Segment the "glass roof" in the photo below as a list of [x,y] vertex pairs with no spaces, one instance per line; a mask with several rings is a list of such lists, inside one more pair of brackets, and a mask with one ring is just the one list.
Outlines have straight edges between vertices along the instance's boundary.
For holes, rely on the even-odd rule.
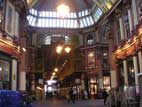
[[29,11],[29,15],[27,17],[30,26],[38,27],[57,28],[67,28],[72,29],[83,28],[88,27],[93,25],[106,13],[111,9],[112,9],[113,5],[118,0],[93,0],[94,2],[94,4],[92,8],[87,9],[80,11],[75,12],[71,12],[66,16],[63,18],[61,18],[59,14],[55,11],[38,11],[35,9],[31,8]]

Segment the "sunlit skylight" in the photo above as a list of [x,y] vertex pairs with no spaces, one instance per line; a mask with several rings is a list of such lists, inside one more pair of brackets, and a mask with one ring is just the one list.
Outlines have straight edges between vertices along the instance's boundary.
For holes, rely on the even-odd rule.
[[[96,4],[95,2],[94,5],[92,8],[83,10],[81,11],[75,12],[71,12],[63,18],[60,15],[60,14],[55,11],[38,11],[34,9],[33,8],[29,10],[29,15],[27,17],[30,26],[42,27],[53,28],[67,28],[71,29],[82,28],[88,27],[93,25],[107,12],[111,9],[113,5],[116,1],[117,0],[98,0]],[[98,6],[99,3],[102,6]]]

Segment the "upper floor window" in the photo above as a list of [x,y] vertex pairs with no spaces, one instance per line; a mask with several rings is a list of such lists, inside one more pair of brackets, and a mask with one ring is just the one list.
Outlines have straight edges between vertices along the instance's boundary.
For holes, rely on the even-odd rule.
[[139,1],[138,11],[139,13],[139,19],[142,20],[142,1],[140,0]]
[[116,21],[117,33],[117,43],[120,43],[121,39],[121,35],[120,28],[120,24],[119,20]]
[[92,44],[94,43],[93,36],[94,35],[88,35],[87,38],[87,44],[91,45]]
[[88,61],[87,59],[88,63],[87,66],[88,64],[88,68],[95,68],[95,55],[94,51],[91,51],[87,53],[89,54],[87,55],[88,57]]
[[130,35],[130,29],[129,20],[128,11],[126,11],[123,16],[124,27],[125,29],[125,35],[127,39]]

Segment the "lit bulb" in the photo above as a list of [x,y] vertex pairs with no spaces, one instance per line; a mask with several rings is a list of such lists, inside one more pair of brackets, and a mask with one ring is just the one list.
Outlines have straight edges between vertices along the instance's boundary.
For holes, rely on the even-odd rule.
[[66,47],[65,50],[66,53],[68,53],[72,50],[71,49],[70,47]]
[[89,57],[93,57],[95,55],[93,53],[89,53],[88,55]]
[[52,74],[54,77],[56,73],[54,72]]
[[56,51],[59,55],[60,54],[63,48],[62,46],[58,46],[56,49]]
[[54,71],[57,72],[58,70],[58,68],[55,68]]
[[57,11],[61,17],[64,17],[68,15],[66,14],[68,14],[70,10],[68,6],[64,4],[62,4],[57,7]]

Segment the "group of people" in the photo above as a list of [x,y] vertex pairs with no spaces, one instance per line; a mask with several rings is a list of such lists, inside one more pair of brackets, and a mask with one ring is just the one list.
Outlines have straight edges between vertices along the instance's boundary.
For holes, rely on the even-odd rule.
[[109,93],[104,89],[102,93],[102,94],[104,101],[104,105],[111,107],[115,107],[115,105],[118,105],[116,107],[120,107],[120,101],[122,98],[123,97],[119,95],[122,95],[118,92],[113,93],[115,92],[110,90]]
[[80,91],[76,89],[78,88],[70,88],[69,91],[68,91],[66,96],[68,103],[73,102],[74,104],[76,100],[77,101],[79,99],[84,99],[82,100],[88,99],[88,94],[86,90],[80,90]]
[[66,98],[67,97],[68,104],[69,103],[72,101],[74,104],[76,99],[77,101],[77,90],[72,88],[71,88],[67,94]]

